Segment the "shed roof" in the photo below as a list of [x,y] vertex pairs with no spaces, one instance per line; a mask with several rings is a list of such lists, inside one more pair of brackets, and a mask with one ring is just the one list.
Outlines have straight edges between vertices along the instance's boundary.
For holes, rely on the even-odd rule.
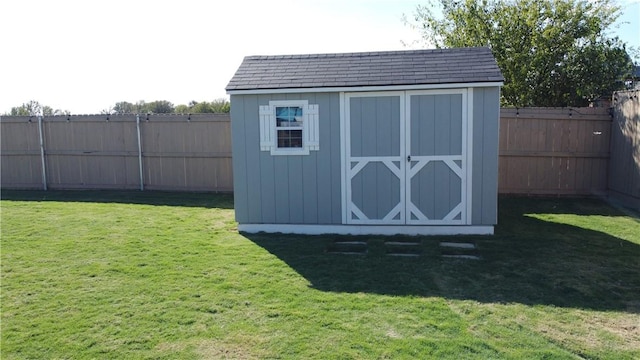
[[327,87],[348,87],[437,84],[492,82],[502,82],[504,79],[489,48],[483,47],[461,48],[397,51],[269,56],[249,56],[245,58],[226,88],[228,92],[248,90],[322,88]]

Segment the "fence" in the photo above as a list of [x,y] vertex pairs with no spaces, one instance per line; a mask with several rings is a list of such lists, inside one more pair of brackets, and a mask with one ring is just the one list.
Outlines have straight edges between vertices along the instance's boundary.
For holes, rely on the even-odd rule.
[[134,189],[204,191],[230,192],[233,188],[231,154],[230,123],[228,114],[199,114],[193,115],[135,115],[105,115],[30,117],[1,117],[1,182],[3,188],[62,189]]
[[499,156],[499,192],[504,193],[559,195],[583,195],[606,194],[611,132],[611,118],[608,108],[527,108],[523,109],[501,108]]
[[[233,191],[229,114],[186,115],[141,115],[138,128],[135,115],[100,115],[43,117],[2,117],[0,123],[1,184],[3,188],[102,189],[140,189],[203,191]],[[640,206],[640,122],[639,91],[615,93],[613,126],[608,108],[551,108],[501,109],[500,130],[499,193],[562,195],[587,195],[612,193]]]
[[612,127],[612,140],[609,179],[609,191],[611,196],[635,208],[640,209],[640,98],[640,90],[614,92],[613,101],[613,111],[614,117]]

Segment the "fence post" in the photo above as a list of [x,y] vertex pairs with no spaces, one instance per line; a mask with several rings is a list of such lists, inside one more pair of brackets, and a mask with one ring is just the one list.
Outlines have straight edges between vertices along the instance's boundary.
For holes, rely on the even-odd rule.
[[43,190],[48,190],[47,185],[46,165],[45,154],[44,142],[43,129],[42,116],[38,116],[39,139],[41,159],[42,170],[42,174]]
[[138,154],[139,165],[140,185],[140,190],[143,191],[144,189],[143,162],[142,157],[141,130],[140,125],[140,118],[139,114],[136,114],[136,124],[137,132]]

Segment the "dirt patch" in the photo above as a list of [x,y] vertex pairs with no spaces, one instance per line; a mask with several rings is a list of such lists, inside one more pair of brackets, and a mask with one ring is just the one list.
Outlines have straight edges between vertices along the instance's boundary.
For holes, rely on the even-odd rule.
[[223,359],[244,360],[251,360],[260,358],[251,347],[251,345],[226,344],[218,340],[202,340],[200,341],[170,342],[161,343],[156,346],[155,350],[162,353],[167,353],[174,354],[189,351],[194,351],[200,359],[204,359],[219,360]]
[[253,353],[253,350],[250,345],[245,346],[237,344],[225,344],[215,340],[206,340],[208,341],[203,341],[197,344],[196,349],[196,353],[203,359],[216,359],[251,360],[260,358],[261,357]]
[[187,344],[182,342],[178,343],[174,342],[171,343],[166,342],[162,343],[159,343],[155,348],[155,350],[160,352],[167,353],[175,353],[184,351],[187,347]]
[[595,350],[600,349],[616,349],[632,351],[640,348],[640,315],[624,313],[625,314],[599,313],[591,313],[580,313],[580,317],[579,321],[548,321],[538,325],[537,330],[555,342],[562,344],[571,348],[576,347]]

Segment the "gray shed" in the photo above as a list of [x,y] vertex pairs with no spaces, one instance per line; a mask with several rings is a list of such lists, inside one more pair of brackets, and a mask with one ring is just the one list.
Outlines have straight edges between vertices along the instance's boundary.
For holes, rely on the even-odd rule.
[[457,48],[451,49],[275,56],[249,56],[245,58],[226,88],[231,100],[235,212],[240,231],[255,232],[366,234],[492,234],[497,218],[499,91],[504,79],[489,48]]

